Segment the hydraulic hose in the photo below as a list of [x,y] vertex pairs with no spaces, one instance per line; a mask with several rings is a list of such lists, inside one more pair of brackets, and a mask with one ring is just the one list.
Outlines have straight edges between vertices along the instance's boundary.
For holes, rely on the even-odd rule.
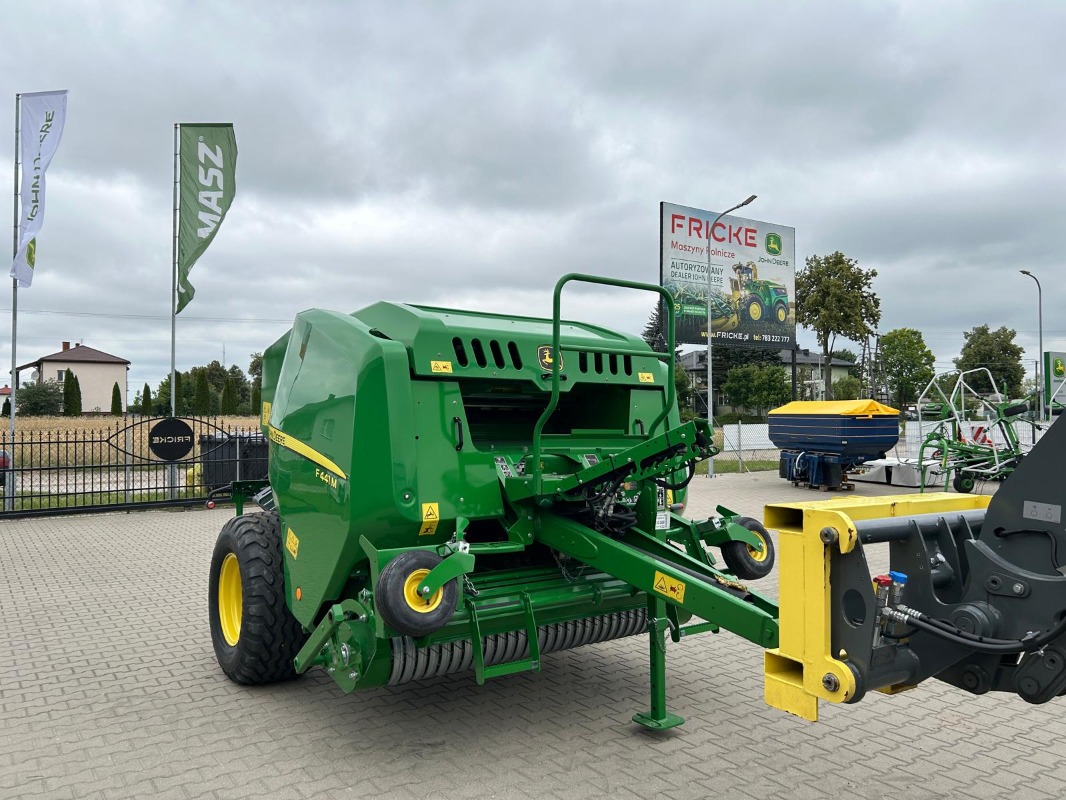
[[886,618],[906,624],[952,643],[975,651],[996,654],[1017,654],[1039,650],[1066,632],[1066,618],[1044,633],[1031,633],[1020,639],[1002,639],[977,635],[962,630],[948,622],[930,617],[921,612],[902,605],[894,609],[887,609],[884,613]]
[[687,487],[695,475],[696,469],[696,460],[694,459],[688,462],[688,473],[687,477],[677,484],[671,483],[665,479],[657,479],[653,482],[658,486],[671,491],[679,491]]

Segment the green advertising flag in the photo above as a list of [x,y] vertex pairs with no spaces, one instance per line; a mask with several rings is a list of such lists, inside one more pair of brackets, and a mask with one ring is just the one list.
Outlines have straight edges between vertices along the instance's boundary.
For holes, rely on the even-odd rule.
[[177,303],[175,313],[180,313],[195,295],[195,290],[188,277],[193,266],[213,240],[232,202],[235,193],[236,143],[232,124],[207,124],[179,125],[180,136],[179,153],[179,180],[180,196],[177,231]]

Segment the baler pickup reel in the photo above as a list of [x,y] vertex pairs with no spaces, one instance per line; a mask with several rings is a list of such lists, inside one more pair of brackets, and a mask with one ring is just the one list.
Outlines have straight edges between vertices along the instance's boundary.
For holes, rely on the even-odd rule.
[[[1033,703],[1042,703],[1066,692],[1066,569],[1058,554],[1066,552],[1058,471],[1066,441],[1066,427],[1054,425],[993,497],[947,494],[769,505],[764,521],[779,531],[781,645],[765,654],[767,703],[815,721],[818,699],[854,704],[872,689],[895,694],[932,676],[975,694],[1008,690]],[[888,568],[871,579],[868,558]]]

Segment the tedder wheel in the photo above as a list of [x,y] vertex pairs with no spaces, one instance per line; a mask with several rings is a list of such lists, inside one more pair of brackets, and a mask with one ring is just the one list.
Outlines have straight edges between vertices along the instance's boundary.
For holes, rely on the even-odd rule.
[[453,615],[458,601],[458,584],[456,580],[449,581],[429,598],[419,597],[417,587],[433,567],[443,560],[432,551],[410,550],[401,553],[392,559],[381,572],[374,593],[376,609],[386,624],[401,634],[417,637],[426,636],[444,627]]
[[744,306],[748,318],[753,322],[758,322],[763,318],[764,312],[764,306],[761,300],[756,295],[751,295],[746,300]]
[[783,324],[787,322],[788,312],[786,305],[780,303],[775,306],[775,317],[778,323]]
[[734,522],[746,528],[759,538],[763,547],[761,551],[749,546],[746,542],[732,541],[721,544],[721,552],[728,567],[739,579],[750,580],[762,578],[769,574],[775,562],[775,551],[773,543],[765,527],[754,519],[747,517],[737,517]]
[[308,636],[286,606],[280,524],[276,513],[259,512],[232,518],[225,524],[218,538],[212,558],[209,585],[209,611],[212,640],[218,662],[227,676],[238,684],[253,685],[266,684],[295,678],[294,658]]
[[954,490],[959,493],[968,493],[972,492],[975,486],[975,479],[970,475],[960,473],[956,472],[952,480]]

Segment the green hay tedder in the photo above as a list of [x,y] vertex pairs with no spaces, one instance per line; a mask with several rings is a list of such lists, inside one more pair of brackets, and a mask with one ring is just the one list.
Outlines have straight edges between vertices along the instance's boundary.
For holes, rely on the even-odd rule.
[[[224,673],[240,684],[259,684],[293,678],[314,666],[324,667],[345,692],[471,671],[477,681],[542,667],[546,654],[647,632],[651,704],[633,720],[659,730],[683,721],[666,709],[666,641],[726,629],[766,649],[766,698],[773,705],[814,720],[819,699],[852,703],[870,689],[894,690],[965,667],[979,669],[976,689],[1002,688],[1030,651],[1025,632],[1054,629],[1066,604],[1066,580],[1058,573],[1033,579],[1034,563],[1047,560],[1030,535],[1002,541],[1023,549],[1029,598],[970,597],[971,575],[984,569],[981,553],[966,548],[988,498],[931,495],[877,504],[805,503],[767,507],[767,520],[780,530],[782,608],[746,585],[772,571],[774,542],[762,524],[719,507],[717,516],[695,522],[682,514],[695,463],[716,453],[706,421],[680,422],[675,396],[673,315],[668,315],[667,351],[656,354],[635,336],[561,319],[561,289],[572,280],[669,294],[661,287],[569,274],[555,286],[553,320],[541,320],[381,302],[350,315],[318,310],[300,313],[292,329],[264,353],[262,426],[270,442],[269,484],[234,483],[238,512],[218,537],[209,574],[210,625],[215,651]],[[861,550],[865,541],[901,543],[892,568],[911,573],[904,607],[895,581],[891,602],[870,579]],[[1066,671],[1034,670],[1039,697],[1066,687]],[[1012,667],[988,662],[976,639],[1015,649]],[[1001,545],[995,581],[1014,581],[1015,571]],[[240,501],[253,494],[262,511],[243,515]],[[941,528],[913,522],[940,513]],[[924,515],[886,522],[873,519],[902,513]]]

